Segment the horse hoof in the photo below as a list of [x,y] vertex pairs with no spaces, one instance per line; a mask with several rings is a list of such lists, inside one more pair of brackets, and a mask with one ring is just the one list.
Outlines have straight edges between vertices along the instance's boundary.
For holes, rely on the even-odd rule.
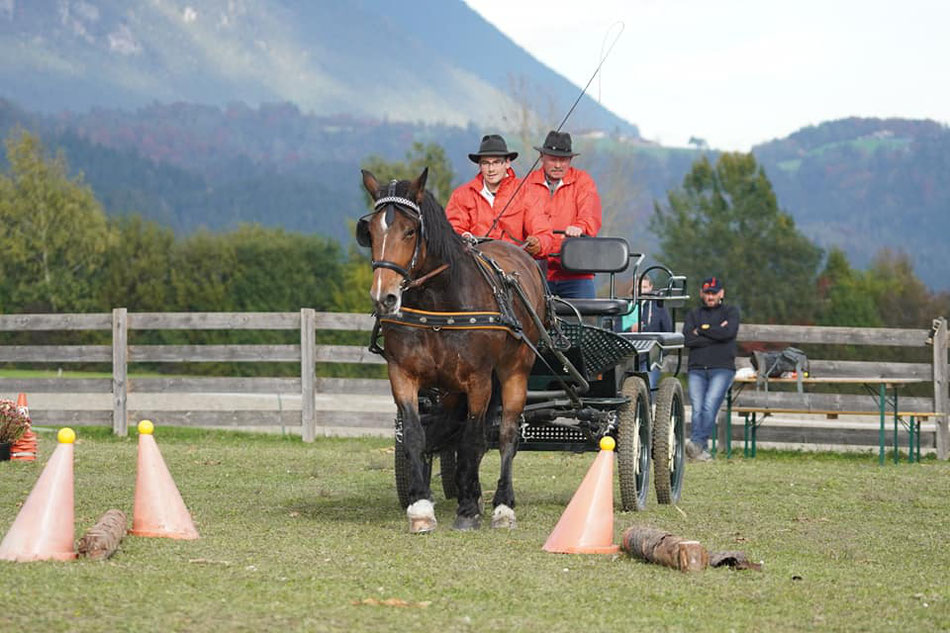
[[453,529],[459,531],[472,531],[480,529],[480,515],[476,515],[472,517],[457,516],[453,525]]
[[500,505],[494,509],[491,525],[492,528],[499,529],[507,528],[508,529],[513,529],[517,526],[515,514],[513,509],[504,505]]
[[409,532],[412,534],[426,534],[435,531],[437,523],[434,519],[419,518],[415,519],[410,519]]
[[420,499],[407,508],[407,515],[409,522],[409,532],[413,534],[423,534],[431,532],[436,529],[437,523],[434,513],[434,507],[431,501],[427,499]]

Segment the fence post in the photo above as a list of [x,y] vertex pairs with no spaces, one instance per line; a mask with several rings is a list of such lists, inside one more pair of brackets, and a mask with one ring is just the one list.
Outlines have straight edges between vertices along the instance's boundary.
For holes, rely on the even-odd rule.
[[301,320],[300,342],[301,354],[301,367],[300,371],[302,400],[301,407],[301,430],[303,442],[313,442],[316,436],[315,413],[315,310],[311,308],[302,308],[300,312]]
[[933,356],[934,412],[939,413],[936,420],[937,435],[936,440],[937,455],[939,460],[947,460],[950,455],[950,425],[948,425],[948,381],[948,324],[946,318],[940,317],[933,322],[936,327],[933,338]]
[[128,387],[127,374],[127,368],[128,350],[127,346],[128,328],[128,317],[126,308],[114,308],[112,312],[112,364],[113,426],[113,434],[125,437],[128,433],[127,402],[127,391]]

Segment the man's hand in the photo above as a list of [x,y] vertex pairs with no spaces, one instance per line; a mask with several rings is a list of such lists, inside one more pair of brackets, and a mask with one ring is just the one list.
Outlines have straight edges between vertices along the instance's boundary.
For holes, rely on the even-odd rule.
[[578,237],[583,234],[583,230],[579,227],[572,225],[570,225],[565,228],[565,234],[569,237]]
[[532,256],[536,255],[540,252],[541,248],[541,244],[539,238],[536,236],[532,235],[527,237],[524,243],[523,247],[526,252]]

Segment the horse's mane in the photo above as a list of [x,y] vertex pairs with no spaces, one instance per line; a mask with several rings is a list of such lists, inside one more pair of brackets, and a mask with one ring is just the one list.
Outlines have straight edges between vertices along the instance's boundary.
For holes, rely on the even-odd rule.
[[[464,243],[447,219],[444,209],[432,194],[427,190],[420,205],[425,225],[425,242],[427,249],[427,257],[433,262],[448,264],[450,268],[445,272],[453,283],[458,281],[462,266],[460,264],[462,259],[465,255],[465,248]],[[400,196],[408,196],[409,181],[400,181],[397,185],[396,194]]]

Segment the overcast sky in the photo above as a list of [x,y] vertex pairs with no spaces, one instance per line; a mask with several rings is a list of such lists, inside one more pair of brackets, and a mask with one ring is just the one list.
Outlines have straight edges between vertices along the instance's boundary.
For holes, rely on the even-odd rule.
[[623,32],[589,93],[618,115],[639,126],[643,136],[670,146],[685,146],[691,135],[704,139],[715,149],[747,151],[752,145],[784,136],[802,127],[848,116],[924,118],[950,123],[950,0],[583,0],[573,3],[530,0],[466,0],[467,4],[532,55],[582,88],[598,64],[602,49],[624,22]]

